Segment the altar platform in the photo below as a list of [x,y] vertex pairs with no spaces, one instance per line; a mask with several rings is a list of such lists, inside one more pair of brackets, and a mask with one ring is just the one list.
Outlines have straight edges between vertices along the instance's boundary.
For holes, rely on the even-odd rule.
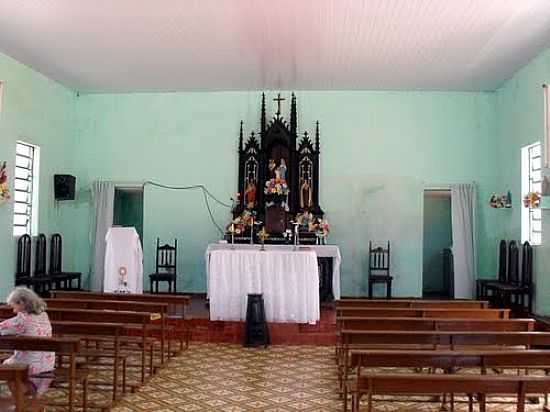
[[[335,308],[333,304],[321,304],[320,321],[315,324],[309,324],[270,322],[268,324],[272,345],[310,345],[327,346],[336,344]],[[209,321],[209,308],[205,294],[193,294],[190,304],[185,313],[186,324],[191,330],[191,341],[214,343],[225,343],[242,344],[245,323],[237,321]]]

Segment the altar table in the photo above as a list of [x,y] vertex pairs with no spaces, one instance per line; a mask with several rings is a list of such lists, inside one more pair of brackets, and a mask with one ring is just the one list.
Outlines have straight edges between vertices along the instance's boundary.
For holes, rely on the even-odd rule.
[[[336,300],[340,299],[341,293],[340,269],[341,263],[341,254],[338,246],[334,245],[298,245],[298,250],[314,250],[318,258],[332,258],[332,289],[333,295]],[[210,244],[207,249],[205,257],[206,260],[207,290],[208,293],[209,275],[209,269],[210,253],[215,250],[232,250],[232,245],[225,243],[220,243],[216,244]],[[294,251],[294,245],[265,245],[265,249],[268,251],[276,250],[283,251]],[[248,244],[234,244],[234,250],[259,250],[261,246],[256,244],[252,245]]]
[[272,250],[261,251],[254,248],[246,249],[208,248],[208,288],[210,303],[210,320],[240,321],[246,319],[247,295],[251,293],[263,293],[266,319],[273,322],[315,323],[320,319],[319,282],[316,253],[312,250],[293,251],[289,250]]

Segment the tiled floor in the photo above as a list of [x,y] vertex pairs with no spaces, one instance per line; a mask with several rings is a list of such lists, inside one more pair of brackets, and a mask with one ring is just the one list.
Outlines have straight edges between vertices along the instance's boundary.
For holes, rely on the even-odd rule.
[[[343,411],[342,403],[338,396],[333,347],[307,346],[272,346],[267,349],[252,349],[230,344],[195,344],[186,352],[174,359],[147,384],[136,393],[127,395],[112,411],[117,412],[137,412],[152,411],[161,412],[206,411],[234,412],[247,411],[284,412],[303,411]],[[409,399],[404,402],[375,402],[375,411],[396,412],[409,412],[413,411],[434,412],[440,409],[438,403],[420,402]],[[487,410],[493,412],[510,412],[516,410],[514,404],[492,403]],[[459,403],[454,409],[458,412],[467,412],[467,404]],[[541,405],[528,405],[526,411],[541,411]]]

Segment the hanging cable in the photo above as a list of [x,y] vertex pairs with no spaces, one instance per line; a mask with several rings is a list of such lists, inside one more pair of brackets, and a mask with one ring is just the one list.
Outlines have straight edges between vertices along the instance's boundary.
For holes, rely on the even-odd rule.
[[233,206],[222,201],[217,198],[203,185],[181,186],[174,186],[166,185],[152,181],[145,181],[144,186],[148,184],[154,186],[170,190],[193,190],[200,189],[202,193],[209,216],[213,224],[217,229],[223,237],[225,233],[219,224],[215,220],[211,208],[209,201],[209,197],[222,206],[223,206],[232,210]]

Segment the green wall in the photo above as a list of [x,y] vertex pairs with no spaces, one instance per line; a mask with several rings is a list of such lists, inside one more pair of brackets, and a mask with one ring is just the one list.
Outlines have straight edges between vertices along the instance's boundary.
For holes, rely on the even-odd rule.
[[423,292],[448,292],[449,285],[445,285],[443,278],[443,249],[448,248],[452,245],[451,214],[451,198],[437,193],[425,192],[424,199],[423,260],[424,265],[423,270]]
[[[543,142],[543,83],[550,83],[550,49],[544,52],[517,73],[496,92],[497,128],[497,138],[498,144],[495,149],[498,161],[497,167],[499,178],[495,193],[503,193],[507,190],[511,190],[514,202],[513,209],[507,211],[495,210],[494,213],[497,217],[495,232],[498,237],[521,240],[521,202],[520,195],[521,191],[520,150],[523,146],[539,141]],[[543,245],[535,247],[534,254],[534,264],[536,288],[536,313],[550,315],[550,246],[550,212],[546,209],[543,213]],[[544,172],[548,176],[548,169]]]
[[[422,291],[422,217],[423,190],[426,186],[476,181],[480,191],[479,217],[480,271],[494,273],[493,229],[495,216],[484,206],[497,181],[495,142],[496,128],[494,93],[384,92],[298,92],[299,131],[313,132],[315,120],[321,121],[321,204],[331,224],[332,230],[329,241],[340,245],[343,257],[342,278],[344,295],[358,295],[366,292],[367,252],[369,240],[390,240],[392,244],[392,263],[396,295],[420,296]],[[70,210],[79,243],[76,259],[84,266],[88,266],[89,183],[97,179],[131,182],[149,180],[180,186],[203,184],[220,199],[228,201],[236,189],[237,163],[237,143],[239,120],[244,120],[246,133],[259,128],[260,92],[214,92],[210,93],[83,94],[77,100],[76,143],[78,148],[75,162],[80,188],[78,207]],[[145,275],[153,270],[154,246],[157,235],[166,240],[178,237],[181,281],[177,288],[189,291],[205,291],[204,252],[208,243],[216,241],[221,237],[210,221],[200,191],[170,191],[146,185],[144,197],[144,237]],[[229,210],[212,203],[214,217],[222,226],[229,220]],[[268,105],[268,114],[274,114],[273,105]]]
[[[5,82],[4,87],[3,109],[0,115],[0,161],[7,160],[10,180],[9,185],[13,195],[13,183],[16,140],[22,140],[40,146],[39,217],[39,231],[48,234],[59,231],[65,234],[64,244],[65,250],[64,258],[65,270],[79,270],[83,268],[75,261],[74,240],[70,231],[64,229],[68,228],[65,213],[72,206],[67,203],[56,204],[53,198],[53,174],[58,173],[74,174],[74,143],[75,111],[74,107],[75,97],[73,92],[6,56],[0,54],[0,81]],[[13,201],[0,206],[0,301],[4,299],[13,285],[15,268],[15,241],[12,234],[13,212]]]

